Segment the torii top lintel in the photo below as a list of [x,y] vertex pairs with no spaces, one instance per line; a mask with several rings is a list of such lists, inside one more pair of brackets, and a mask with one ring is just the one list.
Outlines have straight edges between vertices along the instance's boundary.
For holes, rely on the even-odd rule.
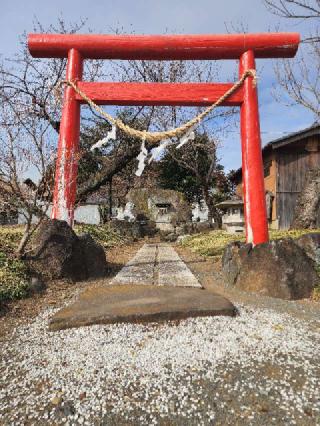
[[252,50],[256,58],[285,58],[294,57],[299,45],[300,37],[298,33],[258,33],[252,34],[187,35],[104,35],[82,34],[28,34],[28,46],[32,56],[42,58],[66,58],[70,49],[76,49],[81,55],[83,59],[112,59],[127,60],[131,59],[158,60],[204,60],[239,59],[244,52]]

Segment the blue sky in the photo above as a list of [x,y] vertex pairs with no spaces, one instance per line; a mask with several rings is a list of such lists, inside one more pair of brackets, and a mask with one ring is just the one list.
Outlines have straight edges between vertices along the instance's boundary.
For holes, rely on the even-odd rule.
[[[0,53],[4,56],[12,56],[17,49],[18,45],[18,37],[23,31],[32,32],[35,15],[44,26],[56,21],[60,15],[68,22],[77,21],[81,18],[87,18],[89,27],[95,32],[112,33],[112,29],[122,27],[124,32],[159,34],[169,31],[184,33],[226,33],[226,24],[230,32],[232,25],[236,27],[243,24],[249,32],[265,32],[277,28],[281,31],[297,31],[307,35],[311,29],[312,22],[282,20],[272,15],[265,9],[262,0],[153,0],[53,0],[1,0],[0,31],[0,38],[1,42]],[[295,131],[309,126],[313,121],[313,115],[300,106],[288,107],[275,101],[271,95],[272,86],[277,83],[273,70],[274,60],[258,60],[260,117],[263,144],[282,136],[287,132]],[[223,138],[220,150],[221,161],[227,169],[239,167],[241,162],[239,133],[237,127]],[[226,74],[238,69],[235,61],[230,61],[223,68]]]

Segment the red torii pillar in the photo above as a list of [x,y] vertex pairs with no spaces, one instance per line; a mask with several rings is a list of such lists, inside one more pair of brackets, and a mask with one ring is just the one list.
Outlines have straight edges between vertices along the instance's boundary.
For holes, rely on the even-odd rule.
[[[32,56],[46,58],[68,58],[66,79],[76,80],[79,88],[98,104],[131,105],[209,106],[233,85],[229,83],[97,83],[82,82],[83,59],[154,60],[210,60],[235,59],[240,61],[239,71],[240,77],[247,69],[255,69],[255,58],[289,58],[295,55],[299,44],[300,38],[298,33],[261,33],[257,34],[148,36],[73,34],[29,34],[28,45]],[[256,244],[268,241],[268,230],[266,210],[257,92],[252,76],[248,77],[244,83],[223,105],[228,106],[241,106],[241,127],[242,167],[244,194],[244,207],[247,241]],[[58,147],[52,218],[65,220],[72,226],[74,213],[79,145],[80,119],[80,105],[84,101],[68,86],[65,91]]]

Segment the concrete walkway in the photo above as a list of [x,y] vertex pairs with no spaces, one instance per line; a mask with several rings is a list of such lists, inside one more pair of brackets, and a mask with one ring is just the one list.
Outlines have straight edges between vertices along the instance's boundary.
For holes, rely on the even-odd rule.
[[145,244],[127,264],[115,277],[111,283],[114,284],[131,284],[182,287],[191,287],[202,288],[201,284],[171,246],[167,244]]

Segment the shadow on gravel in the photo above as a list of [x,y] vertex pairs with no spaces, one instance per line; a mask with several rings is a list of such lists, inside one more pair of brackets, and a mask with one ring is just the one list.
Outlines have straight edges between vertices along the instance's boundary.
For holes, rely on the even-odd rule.
[[106,277],[110,278],[116,275],[124,266],[123,264],[114,262],[108,262],[107,260],[107,264]]

